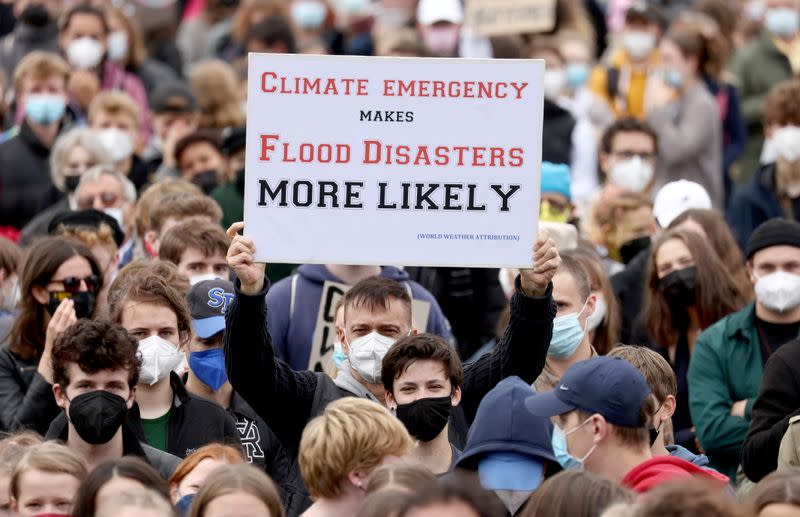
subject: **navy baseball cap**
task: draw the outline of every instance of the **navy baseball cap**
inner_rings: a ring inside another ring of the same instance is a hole
[[[578,410],[593,414],[599,413],[609,422],[616,425],[633,428],[645,427],[645,423],[640,420],[641,407],[651,391],[643,375],[632,365],[623,359],[604,357],[595,357],[590,359],[576,363],[567,370],[556,387],[550,392],[535,395],[526,399],[526,407],[536,416],[551,417]]]
[[[234,283],[224,279],[214,279],[200,282],[190,288],[187,294],[187,301],[191,316],[193,329],[199,338],[206,339],[211,337],[225,329],[225,315],[235,296]]]

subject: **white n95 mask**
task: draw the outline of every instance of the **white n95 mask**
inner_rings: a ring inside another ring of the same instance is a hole
[[[782,271],[776,271],[759,278],[758,276],[754,289],[758,301],[765,307],[770,310],[777,312],[786,312],[800,305],[800,276],[790,273]]]
[[[382,362],[389,349],[397,340],[383,335],[375,331],[368,334],[350,341],[348,358],[351,365],[367,382],[374,384],[381,382],[381,372]]]
[[[138,352],[141,356],[142,363],[140,375],[140,382],[148,384],[152,386],[162,379],[168,377],[173,370],[178,366],[184,358],[184,354],[172,343],[158,336],[153,335],[138,342]]]

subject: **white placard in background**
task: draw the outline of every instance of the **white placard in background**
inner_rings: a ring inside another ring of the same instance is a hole
[[[245,233],[255,239],[257,261],[295,263],[478,267],[531,267],[539,211],[544,65],[541,60],[486,60],[249,54],[245,207]]]

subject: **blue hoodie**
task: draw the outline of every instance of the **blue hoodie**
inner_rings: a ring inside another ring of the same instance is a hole
[[[672,445],[668,446],[665,446],[666,450],[670,453],[670,456],[685,460],[697,466],[711,470],[708,466],[709,465],[709,461],[706,455],[702,454],[697,455],[682,446],[676,445]]]
[[[545,474],[549,476],[556,470],[560,470],[552,451],[552,425],[549,419],[533,415],[525,406],[525,400],[534,394],[532,387],[517,376],[512,376],[501,381],[484,397],[479,406],[474,420],[468,433],[466,446],[457,463],[457,467],[476,471],[479,460],[486,454],[496,452],[512,452],[526,454],[545,462],[547,466]]]
[[[308,369],[308,365],[324,281],[345,283],[336,277],[323,265],[303,265],[298,268],[294,297],[294,314],[290,314],[290,304],[292,292],[292,276],[282,279],[270,288],[266,296],[268,327],[277,355],[294,369],[302,371]],[[412,299],[429,302],[431,306],[426,332],[438,335],[449,341],[451,340],[449,325],[436,300],[424,287],[410,280],[406,272],[391,266],[383,266],[380,276],[410,285]]]

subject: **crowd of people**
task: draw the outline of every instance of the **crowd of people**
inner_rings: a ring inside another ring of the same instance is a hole
[[[0,0],[0,516],[163,517],[684,516],[784,517],[800,515],[800,79],[800,0],[552,0],[554,25],[543,32],[486,36],[472,32],[465,0]],[[539,232],[528,269],[259,263],[244,220],[247,60],[249,52],[545,60]],[[330,283],[344,288],[341,298],[331,299]]]

